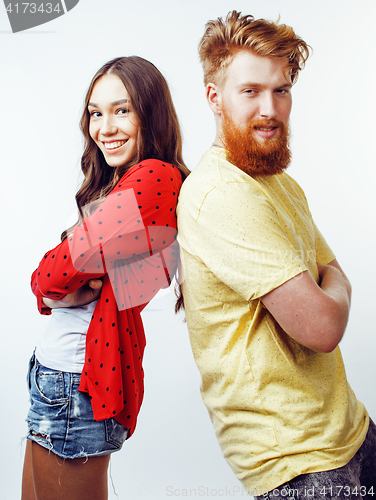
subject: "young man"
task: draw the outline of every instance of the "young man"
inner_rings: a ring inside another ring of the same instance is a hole
[[[300,498],[348,497],[354,495],[371,498],[376,492],[376,428],[349,386],[338,345],[345,331],[350,307],[351,286],[332,252],[313,222],[303,191],[285,172],[290,160],[289,139],[289,119],[291,107],[291,88],[308,56],[308,46],[290,27],[252,18],[233,11],[225,19],[208,22],[199,46],[208,103],[215,116],[217,133],[214,144],[184,183],[179,199],[178,218],[182,265],[182,290],[193,353],[202,377],[202,396],[211,418],[224,456],[244,486],[251,494],[285,498],[287,494]]]

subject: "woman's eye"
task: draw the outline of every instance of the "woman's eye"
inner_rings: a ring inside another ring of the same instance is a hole
[[[117,113],[119,115],[124,115],[122,116],[129,114],[129,111],[131,110],[124,108],[122,108],[118,110]]]
[[[101,113],[97,111],[93,111],[91,112],[90,113],[90,117],[97,118],[101,116]]]

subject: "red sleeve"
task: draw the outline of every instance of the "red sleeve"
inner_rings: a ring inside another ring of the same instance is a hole
[[[73,234],[53,249],[46,253],[32,277],[32,290],[40,302],[43,296],[58,300],[78,289],[90,279],[101,277],[116,266],[116,262],[143,256],[151,256],[174,244],[176,233],[176,211],[177,197],[181,184],[181,176],[179,170],[172,165],[155,160],[146,160],[129,170],[93,214],[85,219],[83,225],[75,227]],[[48,307],[40,311],[48,314]]]
[[[43,296],[38,288],[37,284],[36,283],[36,277],[37,269],[33,274],[31,278],[31,287],[33,292],[37,299],[37,307],[40,313],[41,314],[46,315],[50,315],[51,313],[51,309],[44,304],[43,301]]]

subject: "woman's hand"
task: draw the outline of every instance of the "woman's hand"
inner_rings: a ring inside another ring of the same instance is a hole
[[[99,297],[103,283],[101,279],[91,279],[83,286],[74,292],[66,295],[63,299],[58,301],[54,300],[44,297],[43,302],[46,306],[52,309],[56,308],[75,307],[85,305],[95,300]]]

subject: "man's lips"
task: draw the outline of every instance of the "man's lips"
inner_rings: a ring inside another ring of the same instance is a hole
[[[278,128],[277,126],[255,126],[254,129],[257,136],[266,139],[274,137],[277,134]]]
[[[274,129],[278,127],[255,127],[255,129],[263,131],[269,131]]]

